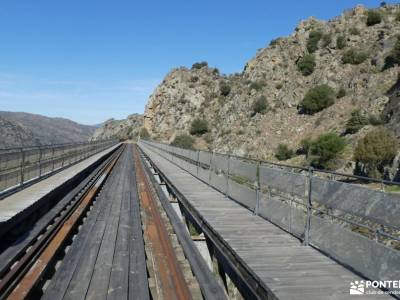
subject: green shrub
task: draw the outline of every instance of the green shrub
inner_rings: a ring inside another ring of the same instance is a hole
[[[312,139],[308,137],[301,140],[300,144],[300,148],[298,149],[298,153],[300,154],[304,154],[308,157],[311,147],[312,143]]]
[[[249,87],[251,91],[252,90],[254,89],[254,90],[258,91],[262,90],[265,85],[265,83],[261,81],[254,81],[252,82],[251,82]]]
[[[294,155],[294,151],[291,149],[285,144],[279,144],[277,148],[276,147],[275,156],[279,161],[286,160],[292,158]]]
[[[382,19],[381,14],[377,11],[373,10],[369,10],[367,14],[367,20],[366,22],[367,26],[372,26],[381,23]]]
[[[218,102],[220,106],[223,106],[225,104],[226,100],[227,99],[223,96],[221,95],[217,97]]]
[[[342,62],[345,64],[351,64],[356,65],[360,64],[365,61],[368,57],[367,53],[363,52],[364,51],[353,49],[353,48],[348,50],[343,54],[342,58]]]
[[[208,65],[209,64],[205,61],[201,62],[197,62],[192,65],[192,69],[200,69],[204,67],[207,67]]]
[[[338,92],[337,93],[336,97],[339,99],[345,97],[346,95],[346,90],[344,88],[340,88]]]
[[[208,132],[208,124],[206,120],[197,118],[192,121],[190,129],[190,134],[192,135],[196,135],[200,136]]]
[[[400,22],[400,11],[396,13],[395,21],[396,20],[398,22]]]
[[[302,75],[307,76],[313,73],[314,70],[316,65],[315,59],[314,55],[310,54],[306,54],[298,61],[297,66]]]
[[[330,34],[324,34],[322,37],[322,47],[326,47],[330,45],[332,41],[332,35]]]
[[[212,133],[206,133],[203,138],[204,138],[204,142],[205,141],[209,144],[211,144],[213,142],[213,138],[211,134]]]
[[[352,35],[360,35],[360,33],[359,29],[355,27],[351,27],[349,30],[349,33]]]
[[[366,169],[366,173],[370,176],[376,178],[380,178],[383,171],[384,166],[390,164],[393,160],[397,153],[397,141],[384,127],[379,127],[370,132],[365,135],[365,137],[359,140],[354,152],[354,159],[358,162],[363,163]]]
[[[347,45],[346,37],[343,35],[341,35],[337,37],[336,42],[336,46],[338,49],[342,49],[346,47]]]
[[[199,228],[192,224],[188,219],[186,223],[187,225],[187,226],[190,236],[199,236],[201,233],[202,232],[198,229],[196,228]]]
[[[190,82],[195,83],[199,80],[199,77],[197,76],[191,76],[190,81]]]
[[[346,133],[353,134],[359,131],[360,129],[369,124],[369,121],[367,116],[358,109],[352,112],[351,115],[346,124]]]
[[[369,123],[374,126],[377,126],[385,124],[385,121],[381,118],[383,117],[379,116],[371,114],[370,116],[369,114]]]
[[[177,135],[171,144],[171,145],[182,148],[189,149],[193,149],[194,141],[194,139],[190,136],[187,134],[180,134],[182,135]]]
[[[302,113],[313,114],[318,112],[334,104],[335,93],[333,89],[324,83],[323,85],[319,85],[312,88],[308,91],[300,104],[300,109]]]
[[[385,62],[384,69],[387,69],[392,67],[397,64],[398,65],[400,65],[400,37],[397,37],[397,40],[394,46],[389,55],[385,58]]]
[[[232,130],[230,129],[225,129],[227,130],[223,130],[220,135],[223,136],[231,134]]]
[[[230,85],[226,84],[228,83],[222,82],[219,87],[220,88],[220,92],[222,96],[226,96],[230,94],[231,89]]]
[[[281,39],[282,38],[277,38],[272,40],[271,39],[269,46],[274,46],[278,44]]]
[[[317,168],[329,169],[334,167],[334,161],[338,156],[344,149],[346,145],[344,139],[335,133],[329,133],[321,135],[316,139],[310,142],[308,151],[309,155],[308,159],[311,165]]]
[[[150,135],[146,128],[143,127],[140,131],[140,133],[139,134],[141,139],[149,139],[150,137]]]
[[[277,83],[275,86],[275,88],[279,90],[282,89],[283,85],[282,83]]]
[[[266,98],[263,94],[262,96],[258,97],[252,106],[252,116],[256,115],[257,113],[264,114],[267,112],[268,108],[268,103]]]
[[[319,30],[313,30],[315,31],[311,31],[308,38],[307,45],[306,45],[309,52],[310,53],[314,53],[318,48],[318,44],[323,35],[323,33]]]

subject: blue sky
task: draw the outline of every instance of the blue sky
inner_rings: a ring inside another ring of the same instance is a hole
[[[23,111],[51,116],[65,117],[86,124],[97,124],[109,118],[123,118],[134,112],[142,113],[149,95],[170,69],[179,66],[191,66],[193,62],[205,60],[225,73],[241,72],[246,61],[253,57],[258,49],[266,46],[271,39],[291,33],[300,20],[312,16],[322,19],[328,19],[359,3],[369,7],[379,6],[379,1],[354,1],[350,0],[318,1],[261,1],[250,0],[156,1],[116,0],[112,1],[92,0],[70,0],[66,1],[42,0],[1,0],[0,8],[0,110]]]

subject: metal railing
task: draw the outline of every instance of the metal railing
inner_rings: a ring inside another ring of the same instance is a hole
[[[382,185],[400,186],[399,183],[377,180],[365,177],[299,167],[254,160],[247,158],[204,151],[198,151],[178,148],[171,145],[142,140],[138,144],[145,152],[149,150],[157,153],[250,210],[302,240],[303,244],[313,246],[341,263],[350,267],[362,275],[373,280],[393,280],[400,277],[400,194],[386,193]],[[373,184],[376,189],[366,188],[365,183]]]
[[[98,141],[74,143],[18,148],[0,149],[0,196],[7,194],[11,191],[43,177],[51,174],[108,148],[118,143],[118,140],[105,140]]]

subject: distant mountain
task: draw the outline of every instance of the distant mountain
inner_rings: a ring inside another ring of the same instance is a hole
[[[103,123],[99,123],[90,125],[92,127],[96,129],[101,128],[103,125],[104,127],[105,122],[101,122]]]
[[[95,126],[83,125],[64,118],[51,118],[40,115],[20,112],[12,112],[0,111],[0,148],[26,146],[65,143],[83,141],[87,141],[93,134],[96,128]]]
[[[129,139],[134,139],[138,136],[141,129],[143,125],[143,115],[139,114],[131,114],[126,119],[120,120],[110,119],[105,122],[99,127],[97,128],[92,137],[93,140],[106,139],[112,138]]]

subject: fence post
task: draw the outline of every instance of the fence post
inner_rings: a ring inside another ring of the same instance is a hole
[[[379,228],[375,231],[375,240],[376,242],[380,242],[381,238],[384,237],[384,232],[385,230],[383,225],[381,224]]]
[[[211,176],[212,168],[212,164],[214,153],[215,152],[211,152],[209,166],[209,182],[208,182],[211,186]]]
[[[42,175],[42,149],[39,145],[39,179]]]
[[[64,167],[65,153],[65,148],[63,145],[62,150],[61,158],[62,157],[61,167]]]
[[[55,168],[55,148],[53,145],[52,150],[52,159],[51,157],[52,163],[52,169],[51,171],[53,172]]]
[[[20,173],[20,185],[22,186],[24,182],[24,175],[25,159],[25,153],[21,147],[21,156]]]
[[[196,174],[197,172],[197,177],[199,177],[199,170],[200,162],[199,158],[200,150],[197,150],[197,167]]]
[[[254,211],[254,215],[258,215],[259,214],[260,198],[261,197],[260,192],[260,162],[258,161],[256,165],[256,183],[255,181],[256,189],[256,202]]]
[[[227,166],[226,183],[226,187],[225,194],[228,198],[229,194],[229,184],[230,168],[230,156],[231,158],[230,154],[228,154],[227,161]]]
[[[311,212],[312,206],[312,186],[313,168],[309,166],[308,175],[309,180],[308,185],[308,193],[307,210],[307,214],[306,225],[305,229],[303,245],[306,246],[310,245],[309,244],[309,239],[310,225],[312,210]]]

